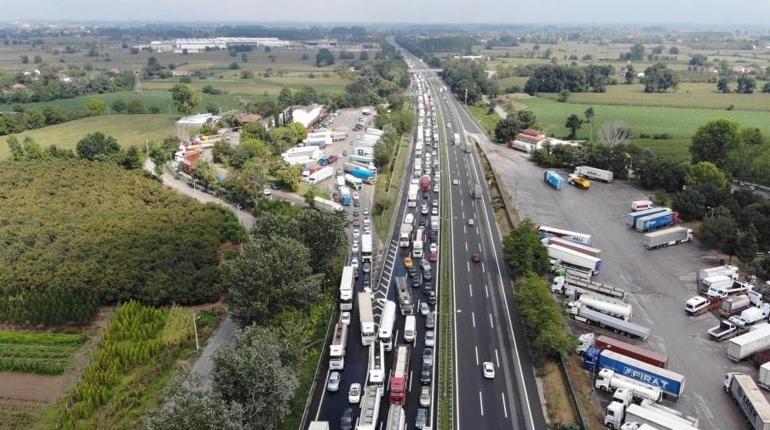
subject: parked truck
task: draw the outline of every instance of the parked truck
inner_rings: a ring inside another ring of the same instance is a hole
[[[568,240],[557,237],[551,237],[542,239],[543,244],[546,246],[551,244],[561,246],[593,257],[600,258],[601,254],[601,249],[578,243]]]
[[[748,296],[744,294],[741,294],[728,297],[722,300],[720,310],[720,316],[724,318],[728,318],[732,316],[740,313],[749,307],[751,304],[750,300]]]
[[[349,173],[344,175],[344,183],[348,185],[352,188],[356,190],[360,190],[361,189],[363,184],[363,180],[359,177],[357,177]]]
[[[659,213],[650,215],[637,219],[635,226],[635,229],[639,232],[647,232],[670,226],[679,222],[679,214],[680,213],[668,210]]]
[[[635,200],[637,201],[632,201],[631,206],[631,210],[634,211],[640,211],[649,209],[653,207],[653,202],[649,200]]]
[[[554,277],[551,287],[552,292],[574,297],[578,294],[589,293],[594,293],[620,299],[624,299],[627,290],[607,284],[588,280],[582,277],[574,276],[573,272],[568,272],[563,275]]]
[[[726,373],[723,379],[723,387],[726,392],[730,394],[738,405],[748,421],[753,430],[770,430],[770,405],[764,395],[757,386],[750,375],[738,373]]]
[[[319,169],[312,173],[308,177],[308,182],[311,184],[317,184],[329,178],[333,177],[335,173],[335,168],[328,166]]]
[[[740,327],[746,327],[761,321],[766,320],[770,311],[770,304],[765,304],[760,307],[751,306],[741,311],[740,315],[734,315],[729,318],[729,321]]]
[[[582,189],[589,189],[591,185],[591,181],[589,179],[579,176],[575,174],[569,174],[568,177],[568,183]]]
[[[710,286],[705,284],[705,280],[713,277],[722,275],[737,281],[739,272],[737,266],[727,265],[720,266],[699,270],[696,277],[698,285],[698,290],[701,292],[706,292]]]
[[[708,335],[714,340],[719,342],[730,339],[743,334],[749,330],[744,327],[739,327],[731,321],[727,320],[721,320],[719,325],[713,327],[707,330]]]
[[[656,207],[643,210],[634,211],[627,214],[626,223],[629,227],[634,228],[638,219],[651,215],[671,210],[669,208],[661,207]]]
[[[612,297],[588,293],[584,294],[577,293],[575,298],[590,309],[628,321],[632,315],[632,307],[630,304],[618,299]]]
[[[354,163],[345,163],[343,167],[345,172],[364,181],[372,181],[376,176],[376,172],[373,170],[364,167]]]
[[[770,325],[765,325],[754,330],[750,330],[746,333],[729,340],[727,354],[730,359],[737,362],[745,359],[760,351],[770,348]]]
[[[646,340],[652,331],[648,328],[608,315],[590,309],[579,301],[569,302],[567,309],[568,313],[573,319],[600,327],[602,327],[623,335]]]
[[[561,263],[586,269],[594,273],[600,272],[602,268],[602,259],[594,257],[557,245],[549,245],[547,247],[549,258],[560,261]]]
[[[588,166],[576,166],[574,173],[575,175],[590,179],[609,183],[613,181],[613,171],[604,170]]]
[[[698,295],[690,298],[685,302],[685,311],[688,315],[693,316],[697,316],[712,310],[718,309],[722,306],[722,301],[718,299],[707,299],[702,296]]]
[[[344,209],[341,205],[331,200],[326,199],[316,196],[314,199],[314,204],[315,208],[324,211],[332,213],[338,213],[343,211]]]
[[[593,333],[586,333],[579,337],[579,345],[576,351],[583,356],[590,347],[602,350],[609,350],[644,362],[654,366],[665,368],[668,366],[668,357],[663,354],[604,335],[597,336]]]
[[[618,389],[628,390],[634,398],[651,400],[655,402],[660,402],[663,397],[663,392],[660,388],[651,386],[645,383],[617,374],[613,370],[604,368],[598,372],[595,384],[595,388],[607,392],[611,392]]]
[[[659,430],[697,430],[698,420],[694,418],[682,416],[684,415],[668,408],[655,407],[653,402],[642,402],[642,404],[630,404],[626,405],[620,402],[614,401],[607,406],[606,414],[604,418],[604,424],[610,428],[615,429],[622,429],[623,423],[634,423],[638,426],[647,425]]]
[[[564,183],[564,178],[559,175],[555,172],[551,170],[544,171],[544,180],[548,185],[557,190],[562,190]]]
[[[711,298],[725,299],[729,296],[740,294],[747,294],[751,296],[753,292],[753,285],[743,282],[731,280],[728,282],[720,283],[710,286],[706,292],[706,295]]]
[[[759,369],[759,375],[757,384],[761,387],[765,389],[770,389],[770,361],[766,361],[762,363]]]
[[[665,247],[687,242],[691,241],[692,237],[692,229],[678,226],[668,228],[644,234],[644,242],[647,249],[653,249]]]
[[[588,370],[596,372],[600,369],[610,369],[616,373],[661,389],[667,395],[676,398],[680,397],[683,391],[685,383],[685,376],[667,369],[652,365],[634,358],[626,356],[610,350],[601,350],[597,348],[589,348],[584,357],[583,367]]]

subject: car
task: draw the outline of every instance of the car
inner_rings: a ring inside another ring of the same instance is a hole
[[[349,311],[342,311],[340,317],[340,322],[342,322],[344,324],[349,325],[351,320],[351,312]]]
[[[327,391],[332,392],[338,392],[341,380],[341,376],[340,372],[336,371],[332,371],[330,374],[329,379],[327,383]]]
[[[420,288],[422,285],[422,280],[418,277],[412,279],[412,287],[415,288]]]
[[[459,179],[455,178],[455,180],[454,178],[452,182],[453,184],[454,185],[459,185]]]
[[[431,281],[432,279],[432,275],[431,271],[424,271],[423,273],[423,277],[425,281]]]
[[[436,304],[436,295],[432,288],[432,283],[429,282],[424,284],[426,299],[429,304],[434,305]]]
[[[353,209],[352,213],[353,217],[359,217],[359,210],[357,209]]]
[[[430,384],[432,379],[432,366],[425,363],[422,363],[422,365],[420,375],[420,382],[423,384]]]
[[[369,290],[371,286],[370,279],[367,277],[365,277],[362,281],[362,282],[361,286],[362,290],[367,291]]]
[[[421,267],[423,271],[429,271],[431,270],[431,266],[429,261],[424,258],[423,257],[420,261],[420,267]]]
[[[432,206],[434,207],[438,207],[439,205],[439,201],[437,199],[433,199],[432,202]]]
[[[354,404],[356,404],[360,402],[361,392],[361,384],[359,383],[354,383],[350,385],[350,386],[348,394],[348,399],[349,403]]]
[[[432,174],[432,170],[431,167],[426,167],[425,169],[425,173],[426,175],[430,175]]]
[[[340,419],[340,430],[352,430],[353,426],[353,417],[352,419],[353,411],[351,407],[347,407],[343,413]]]
[[[414,177],[412,178],[411,178],[410,182],[411,184],[415,184],[415,185],[419,183],[419,179],[415,177]]]
[[[352,195],[353,200],[359,200],[360,197],[358,192],[353,192]]]
[[[495,377],[495,371],[494,366],[492,362],[483,362],[482,365],[482,369],[484,378],[489,379],[494,379]]]
[[[435,313],[431,312],[426,316],[425,325],[426,329],[433,329],[435,325]]]
[[[371,226],[367,224],[365,224],[362,229],[364,234],[370,234],[371,232]]]
[[[423,202],[422,206],[421,204],[421,214],[424,215],[428,215],[429,211],[429,208],[426,202]]]
[[[354,207],[359,207],[360,205],[360,201],[358,200],[354,200],[353,203]]]
[[[418,408],[417,413],[415,419],[415,427],[418,429],[422,429],[426,427],[427,425],[428,412],[426,408]]]
[[[475,224],[475,222],[473,218],[469,218],[467,222],[468,226],[474,226]]]
[[[431,214],[434,215],[438,215],[438,209],[437,207],[433,207],[431,211]]]
[[[426,330],[425,335],[425,346],[428,347],[433,347],[435,344],[435,332],[432,330]]]
[[[481,254],[478,252],[473,252],[471,255],[471,259],[472,261],[477,263],[481,261]]]
[[[350,264],[354,270],[355,271],[357,271],[359,266],[359,263],[358,258],[352,258]]]
[[[423,355],[423,363],[426,363],[432,365],[433,363],[434,357],[434,353],[433,348],[427,347],[428,348],[424,348]]]
[[[365,218],[364,220],[365,224],[366,223],[370,214],[369,208],[364,207],[362,211],[364,216],[368,218]]]
[[[430,308],[427,302],[421,302],[420,305],[420,312],[422,316],[427,316],[428,313],[430,313]]]
[[[357,228],[352,230],[352,235],[354,239],[354,240],[359,238],[360,236],[360,230]]]
[[[267,197],[272,195],[272,190],[269,188],[265,188],[263,191],[263,195]]]
[[[404,265],[407,269],[409,269],[413,268],[413,261],[411,257],[408,256],[403,259]]]
[[[357,255],[359,252],[359,245],[357,241],[355,242],[353,242],[351,249],[353,255]]]
[[[408,273],[411,278],[413,278],[417,277],[418,273],[417,269],[413,267],[409,268],[408,269]]]
[[[356,228],[360,227],[360,223],[358,219],[354,219],[352,225]]]
[[[438,252],[438,244],[434,242],[432,243],[431,243],[429,248],[430,252]]]
[[[370,272],[371,270],[371,263],[367,261],[365,261],[362,266],[362,269],[365,274]]]
[[[438,258],[438,253],[435,251],[431,251],[429,254],[429,261],[434,262],[436,262]]]
[[[434,149],[431,153],[434,157],[437,156],[437,151],[435,150]]]
[[[371,221],[366,210],[364,210],[364,214],[365,216],[362,221],[363,221],[364,228],[368,228],[371,224]]]
[[[425,227],[426,225],[426,220],[423,218],[421,218],[418,223],[419,226],[421,227]]]
[[[438,184],[436,184],[435,186],[434,184],[433,191],[435,193],[439,193],[440,189]]]
[[[422,198],[425,200],[426,200],[430,197],[429,196],[427,192],[423,192]]]
[[[431,402],[432,398],[431,394],[431,390],[430,386],[425,386],[421,387],[419,400],[420,406],[425,407],[425,408],[430,407]]]

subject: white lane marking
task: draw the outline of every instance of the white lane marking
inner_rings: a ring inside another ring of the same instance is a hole
[[[472,284],[469,284],[469,292],[471,299],[473,296]]]
[[[466,253],[469,249],[468,247],[468,243],[466,240],[465,245]]]
[[[485,292],[486,298],[489,298],[489,292],[488,287],[485,283],[484,289],[485,287]]]
[[[315,420],[318,420],[323,403],[326,390],[327,389],[323,389],[322,392],[317,411],[316,415]],[[324,386],[325,388],[328,384],[328,380],[330,375],[331,370],[327,368],[327,373],[325,378],[324,381]]]
[[[500,367],[499,355],[498,354],[498,350],[496,347],[495,351],[495,355],[496,361],[498,368]]]
[[[485,274],[485,266],[483,262],[481,264],[482,270]]]
[[[467,267],[467,271],[470,272],[470,267],[469,262],[466,262]]]
[[[477,365],[479,365],[478,350],[476,345],[474,345],[475,354],[476,364]]]
[[[483,400],[482,393],[483,392],[479,391],[480,413],[480,415],[483,416],[484,414]]]
[[[474,328],[476,327],[475,318],[475,314],[472,310],[472,324]]]
[[[491,313],[487,314],[489,315],[489,320],[491,328],[494,329],[494,325],[492,317],[492,314]]]
[[[465,235],[467,235],[467,230],[465,225],[463,225],[463,230]]]
[[[501,392],[502,406],[503,404],[504,417],[507,418],[508,418],[507,410],[504,393]]]
[[[409,386],[408,391],[411,392],[412,390],[413,373],[410,369],[409,382]]]

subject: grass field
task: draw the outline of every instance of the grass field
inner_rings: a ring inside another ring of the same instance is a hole
[[[143,147],[146,141],[162,139],[170,135],[176,135],[175,123],[176,119],[163,114],[125,115],[111,115],[95,117],[91,117],[21,133],[19,137],[28,136],[44,147],[55,145],[60,148],[74,148],[79,140],[83,138],[87,133],[99,131],[116,138],[121,146],[139,146]],[[0,138],[0,160],[8,158],[9,149],[4,138]]]
[[[494,129],[501,118],[495,112],[489,113],[488,107],[483,104],[476,104],[468,107],[471,114],[481,125],[489,137],[494,138]]]
[[[716,92],[716,84],[704,83],[682,83],[676,92],[657,94],[643,92],[643,85],[639,84],[629,85],[613,85],[608,87],[606,93],[599,93],[587,92],[570,94],[569,103],[588,104],[624,105],[664,107],[698,108],[723,110],[732,105],[735,110],[750,111],[770,111],[770,94],[757,93],[751,94],[723,94]],[[554,100],[558,98],[557,93],[539,95]]]
[[[87,340],[87,335],[82,333],[73,334],[8,331],[2,330],[0,334],[0,371],[31,373],[45,375],[60,375],[68,368],[72,354]]]
[[[722,110],[666,107],[622,106],[596,105],[570,103],[562,103],[539,97],[520,101],[535,113],[538,124],[559,138],[570,134],[564,126],[567,117],[572,113],[582,117],[585,110],[591,105],[594,109],[594,133],[605,122],[618,120],[626,123],[631,129],[635,137],[643,133],[651,134],[667,133],[673,138],[666,140],[634,139],[634,142],[643,147],[651,148],[661,156],[676,159],[689,158],[688,149],[691,137],[697,128],[712,120],[723,119],[737,122],[742,127],[757,127],[766,135],[770,135],[770,123],[767,112],[751,111],[726,111]],[[589,126],[585,123],[578,133],[578,139],[588,139]]]
[[[328,74],[328,77],[317,75],[313,79],[304,74],[303,75],[275,76],[268,78],[261,77],[253,79],[238,79],[238,78],[194,80],[192,86],[200,91],[205,86],[209,85],[228,94],[251,96],[273,96],[278,95],[282,88],[286,87],[295,90],[305,86],[313,87],[317,92],[343,92],[347,84],[352,81],[341,78],[335,74]],[[142,86],[147,89],[160,90],[168,90],[179,81],[175,79],[170,80],[145,81]]]

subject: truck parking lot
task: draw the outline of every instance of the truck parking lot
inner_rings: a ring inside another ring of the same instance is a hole
[[[669,369],[685,375],[687,379],[683,394],[677,402],[668,406],[700,419],[700,429],[726,429],[747,428],[742,413],[722,388],[723,374],[729,371],[758,374],[751,361],[736,363],[727,358],[727,344],[711,341],[706,331],[720,322],[712,312],[691,318],[684,311],[684,304],[687,299],[697,294],[696,271],[719,264],[719,260],[694,243],[653,250],[645,249],[644,235],[628,227],[624,221],[632,201],[647,198],[642,192],[621,181],[606,184],[595,181],[588,191],[569,186],[557,191],[543,181],[544,170],[526,160],[525,155],[480,138],[482,146],[504,190],[512,197],[520,216],[539,224],[579,231],[593,236],[593,245],[602,249],[603,268],[597,280],[628,290],[625,300],[631,303],[634,309],[632,321],[652,329],[652,334],[644,345],[654,350],[667,353],[670,359]],[[592,331],[593,328],[576,322],[573,326],[575,334]],[[568,172],[557,172],[565,177]]]

